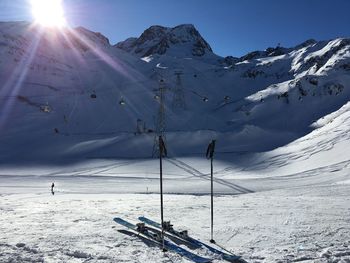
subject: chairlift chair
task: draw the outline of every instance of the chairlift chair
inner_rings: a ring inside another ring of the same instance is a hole
[[[124,106],[126,103],[124,99],[122,97],[119,102],[119,105]]]
[[[50,113],[51,111],[51,109],[49,105],[48,104],[47,102],[46,105],[44,105],[40,106],[40,110],[46,113]]]
[[[94,99],[98,98],[97,97],[95,90],[94,90],[90,96],[90,98]]]

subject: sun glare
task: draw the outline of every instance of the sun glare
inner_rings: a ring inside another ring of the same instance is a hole
[[[62,5],[62,0],[31,0],[32,12],[36,22],[44,26],[56,27],[60,27],[66,25],[66,21],[64,15],[64,11]]]

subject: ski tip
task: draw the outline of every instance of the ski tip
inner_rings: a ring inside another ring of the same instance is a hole
[[[114,221],[117,223],[124,225],[130,225],[130,223],[121,218],[117,217],[113,218],[113,222]]]

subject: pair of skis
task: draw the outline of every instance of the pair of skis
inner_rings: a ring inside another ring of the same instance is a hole
[[[216,255],[220,258],[230,262],[239,262],[240,256],[232,255],[217,249],[198,240],[188,236],[186,231],[181,232],[173,229],[171,225],[168,225],[165,230],[170,239],[176,238],[180,241],[185,242],[189,244],[194,248],[205,248]],[[120,218],[114,218],[115,222],[124,226],[136,232],[142,236],[148,238],[162,248],[162,242],[160,238],[160,232],[162,229],[162,225],[154,221],[145,217],[139,217],[140,221],[159,230],[156,231],[152,228],[146,227],[138,226],[131,223]],[[205,263],[210,262],[214,259],[199,256],[167,240],[164,240],[164,247],[168,250],[170,250],[197,263]]]

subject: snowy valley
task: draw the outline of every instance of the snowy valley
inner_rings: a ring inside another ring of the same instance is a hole
[[[143,215],[159,220],[159,161],[152,156],[158,121],[160,86],[165,90],[165,132],[168,155],[164,160],[165,217],[177,227],[189,230],[190,234],[208,242],[210,229],[210,162],[204,157],[209,140],[217,139],[214,166],[215,209],[215,236],[218,243],[248,262],[350,262],[350,155],[348,151],[350,144],[350,38],[341,38],[324,41],[308,40],[294,47],[285,48],[278,46],[252,52],[242,57],[219,57],[193,25],[182,25],[172,28],[153,26],[145,30],[140,37],[134,37],[113,45],[104,35],[81,28],[49,31],[25,22],[1,22],[0,27],[0,212],[0,262],[189,262],[178,255],[149,247],[136,237],[129,237],[118,231],[122,228],[113,222],[113,217],[124,217],[133,222]],[[55,195],[51,195],[49,187],[53,181],[56,186]],[[203,249],[199,254],[208,257],[214,256]],[[212,262],[226,262],[219,258]]]

